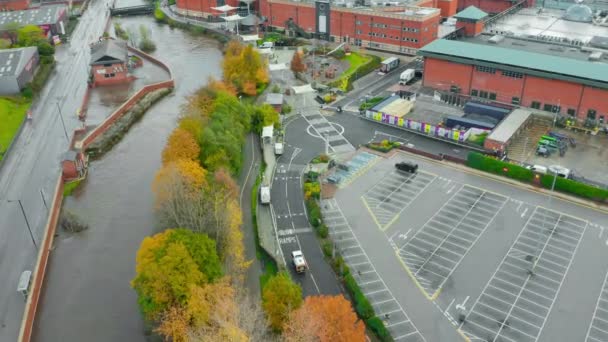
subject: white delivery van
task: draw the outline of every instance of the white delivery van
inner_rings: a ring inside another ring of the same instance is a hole
[[[415,76],[415,70],[413,69],[407,69],[401,73],[399,83],[401,85],[407,85],[407,83],[411,81]]]
[[[307,264],[302,252],[299,250],[295,250],[297,251],[292,251],[292,261],[296,272],[299,273],[304,273],[307,268]]]
[[[260,202],[263,204],[269,204],[270,202],[270,187],[267,185],[262,185],[260,188]]]
[[[283,136],[282,134],[278,134],[275,139],[274,150],[276,155],[282,155],[284,151],[284,143]]]

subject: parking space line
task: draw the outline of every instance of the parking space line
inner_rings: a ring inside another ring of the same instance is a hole
[[[604,322],[608,323],[608,311],[599,307],[603,300],[605,302],[608,298],[608,271],[606,273],[599,296],[598,297],[593,315],[586,335],[586,341],[594,340],[597,341],[603,341],[598,338],[602,338],[604,342],[608,337],[608,332],[598,328],[595,324],[597,320],[601,320]],[[591,336],[598,334],[592,333],[592,329],[599,330],[602,336]]]
[[[428,299],[432,300],[436,299],[444,285],[463,260],[508,201],[508,197],[486,192],[475,187],[464,185],[453,194],[399,251],[399,255],[403,265],[411,270],[407,273],[415,278],[428,273],[438,275],[430,286],[420,286]],[[483,221],[476,219],[478,206],[488,206],[490,196],[501,197],[493,199],[494,205],[492,215],[485,215]],[[428,268],[432,265],[447,270],[447,274],[440,274]],[[412,261],[409,255],[418,253],[422,254]],[[449,261],[449,267],[437,261],[444,260]],[[448,258],[443,256],[446,252],[454,257]],[[481,227],[474,227],[471,221],[476,222]],[[428,246],[428,248],[420,247],[419,243]],[[414,248],[407,254],[402,252]],[[444,218],[448,222],[443,222]]]
[[[419,332],[417,328],[407,315],[401,304],[395,297],[384,281],[377,272],[373,264],[366,253],[351,227],[334,198],[330,200],[323,200],[325,205],[321,205],[322,211],[328,207],[336,208],[336,211],[340,212],[342,219],[345,223],[357,244],[361,249],[366,260],[365,262],[352,264],[347,261],[346,262],[353,273],[353,275],[360,286],[362,286],[361,279],[361,275],[364,274],[374,273],[379,280],[372,283],[381,283],[382,289],[377,290],[370,292],[364,294],[371,304],[377,307],[381,304],[385,304],[393,301],[399,309],[390,313],[400,312],[406,320],[404,321],[399,321],[399,324],[409,323],[408,328],[407,336],[413,335],[417,336],[416,341],[426,341],[423,335]],[[388,294],[389,299],[377,298],[381,300],[374,302],[369,296],[380,292]],[[366,265],[372,269],[365,271],[360,271],[355,269],[355,267],[361,265]],[[391,328],[394,326],[388,326],[389,331],[393,336],[400,331]],[[333,238],[334,231],[330,225],[330,236]],[[394,323],[389,321],[384,323],[388,325]],[[389,320],[389,316],[385,319]]]
[[[530,216],[508,251],[474,303],[466,320],[460,324],[460,329],[470,336],[474,336],[479,328],[492,334],[491,341],[506,339],[516,341],[524,336],[528,337],[533,341],[538,340],[556,300],[588,225],[587,221],[569,216],[537,206]],[[563,250],[569,257],[552,252],[560,250],[560,245],[556,246],[556,232],[563,228],[564,224],[580,227],[580,231],[571,231],[579,237],[571,250]],[[544,230],[548,222],[551,227],[545,231],[549,234],[539,235],[537,246],[532,246],[521,241],[529,239],[526,235],[530,229],[539,228],[541,221]],[[564,269],[560,272],[541,266],[547,261],[553,263],[550,259],[564,260],[565,265],[558,265]],[[517,262],[521,257],[530,264],[530,268],[523,267]],[[538,273],[536,267],[540,263]],[[522,248],[531,250],[525,252]],[[507,296],[500,296],[502,292]],[[521,274],[515,273],[519,270]],[[508,311],[503,311],[508,307]]]
[[[393,171],[386,175],[363,194],[361,198],[377,226],[383,231],[387,229],[396,221],[401,213],[438,177],[436,175],[426,172],[421,172],[405,175],[400,172]],[[392,203],[396,198],[398,205]]]

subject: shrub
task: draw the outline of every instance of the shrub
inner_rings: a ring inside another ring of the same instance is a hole
[[[476,152],[470,152],[467,157],[467,166],[496,174],[497,174],[506,176],[513,179],[529,182],[533,179],[534,175],[532,171],[521,166],[501,161],[497,159],[486,156]]]
[[[271,93],[280,93],[281,91],[280,87],[278,86],[280,85],[274,84],[271,89]]]
[[[304,184],[304,190],[305,194],[308,194],[308,197],[311,197],[315,199],[320,199],[320,183],[316,182],[307,182],[305,183]]]
[[[310,198],[306,199],[306,204],[308,211],[308,216],[310,224],[315,228],[319,227],[322,221],[320,208],[317,203],[313,198]]]
[[[380,341],[385,342],[389,342],[393,340],[388,330],[381,319],[377,317],[371,317],[365,321],[365,322],[369,329],[373,331]]]
[[[374,316],[374,312],[373,308],[370,303],[360,289],[353,276],[350,273],[345,276],[345,284],[348,291],[351,296],[355,302],[355,310],[360,317],[365,320]]]
[[[23,89],[21,92],[22,96],[28,99],[31,99],[33,96],[33,91],[31,85],[28,83]]]
[[[326,240],[322,242],[322,249],[324,254],[327,258],[331,258],[333,254],[333,245],[331,241],[327,240]]]
[[[292,109],[292,107],[288,104],[286,104],[282,106],[282,112],[283,114],[287,114],[291,113]]]
[[[572,194],[584,198],[591,199],[591,200],[604,202],[608,200],[608,190],[603,189],[582,183],[575,181],[558,177],[555,181],[555,190],[566,193]],[[543,175],[541,179],[541,183],[546,189],[551,189],[554,179],[554,175]]]
[[[156,46],[154,42],[152,40],[148,39],[142,39],[139,44],[140,51],[141,50],[147,53],[148,53],[152,52],[156,50]]]
[[[37,44],[38,51],[40,56],[51,56],[55,53],[55,49],[53,45],[50,44],[46,41],[42,41]]]
[[[154,12],[154,16],[157,21],[162,22],[165,18],[165,14],[160,8],[156,8]]]
[[[328,227],[324,224],[322,224],[318,227],[317,231],[320,237],[324,239],[328,237]]]

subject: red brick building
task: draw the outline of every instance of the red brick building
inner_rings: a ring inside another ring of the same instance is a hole
[[[504,11],[508,9],[520,1],[508,0],[458,0],[457,6],[457,10],[461,11],[470,6],[474,6],[490,14],[496,14]],[[535,0],[526,0],[523,7],[535,7]]]
[[[220,7],[225,5],[230,6],[235,8],[239,8],[240,0],[176,0],[176,8],[178,13],[192,17],[201,17],[206,18],[212,16],[219,16],[223,13],[211,8],[215,7]],[[251,8],[255,8],[257,2],[254,2]]]
[[[30,4],[30,0],[0,0],[0,11],[6,11],[23,10],[28,8]]]
[[[132,80],[132,76],[129,74],[128,65],[128,54],[126,42],[112,39],[106,39],[91,45],[91,81],[94,86],[99,86],[123,83]]]
[[[603,125],[608,117],[608,60],[600,56],[597,52],[574,45],[569,46],[558,45],[551,42],[488,34],[481,34],[475,29],[470,29],[477,24],[472,21],[467,32],[469,36],[458,40],[437,40],[420,49],[419,54],[425,58],[424,86],[490,102],[505,103],[576,118],[581,121],[590,120]]]
[[[320,2],[312,3],[283,0],[261,0],[260,10],[267,19],[267,25],[274,28],[283,29],[288,28],[288,21],[307,32],[314,33],[318,36],[327,35],[326,40],[342,42],[374,49],[410,54],[415,54],[418,49],[437,38],[438,28],[440,17],[440,10],[435,8],[406,6],[359,8],[336,7],[322,8],[330,4]],[[324,19],[325,23],[319,24]]]

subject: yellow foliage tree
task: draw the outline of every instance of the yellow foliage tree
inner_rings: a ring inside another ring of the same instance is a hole
[[[284,332],[285,339],[290,342],[318,341],[323,342],[365,342],[365,326],[363,322],[358,319],[350,303],[341,295],[335,296],[311,296],[306,298],[302,306],[290,314],[289,322],[286,326]]]
[[[182,159],[195,161],[198,159],[200,152],[200,148],[194,136],[188,131],[180,128],[176,128],[169,137],[166,145],[162,153],[162,163],[165,165]]]
[[[271,327],[277,332],[282,330],[289,318],[290,313],[301,306],[302,302],[302,291],[299,285],[293,282],[288,274],[281,272],[269,280],[265,285],[262,291],[262,305],[266,313]]]
[[[158,332],[174,341],[228,341],[243,342],[248,341],[248,335],[240,328],[239,315],[239,307],[237,303],[235,291],[226,277],[215,283],[192,287],[190,297],[183,307],[168,310],[157,329]]]
[[[157,172],[153,185],[153,190],[156,195],[156,204],[158,209],[165,203],[169,202],[178,196],[195,197],[202,189],[206,182],[206,176],[207,172],[196,161],[180,159],[164,166]]]
[[[224,81],[235,88],[239,92],[252,96],[257,94],[257,86],[269,82],[269,77],[266,62],[262,58],[258,52],[253,49],[250,45],[243,47],[240,43],[233,41],[228,44],[222,65]]]

